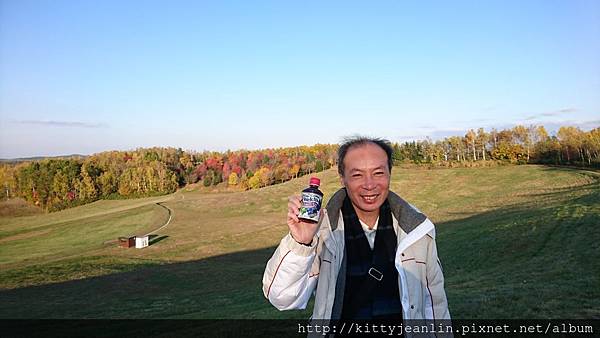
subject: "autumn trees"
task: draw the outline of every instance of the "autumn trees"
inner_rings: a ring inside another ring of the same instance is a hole
[[[19,163],[11,165],[3,163],[0,167],[0,184],[4,198],[19,196],[36,205],[50,211],[63,209],[101,199],[139,197],[170,193],[175,191],[180,186],[200,182],[205,186],[212,186],[222,183],[242,189],[253,189],[287,181],[298,176],[328,169],[336,163],[337,145],[318,145],[249,151],[245,150],[220,152],[188,152],[173,148],[149,148],[132,151],[111,151],[95,154],[84,159],[48,159],[40,161]]]
[[[49,159],[12,166],[12,196],[19,196],[36,205],[50,211],[63,209],[101,199],[127,197],[137,197],[174,192],[178,186],[177,177],[173,171],[168,169],[167,164],[155,152],[150,156],[142,150],[134,152],[107,152],[98,154],[82,159]]]
[[[250,151],[246,150],[230,151],[223,154],[215,153],[205,153],[199,156],[208,159],[198,165],[197,178],[204,181],[205,186],[217,184],[222,181],[231,186],[236,186],[242,189],[253,189],[284,182],[302,175],[322,171],[335,165],[336,159],[337,145],[324,145],[318,144],[313,146],[306,146]],[[216,161],[220,164],[215,166],[211,164]]]
[[[179,187],[196,183],[209,187],[220,184],[243,190],[260,188],[331,168],[337,164],[337,145],[317,144],[318,145],[258,150],[242,150],[222,152],[205,152],[184,151],[178,148],[148,148],[131,151],[109,151],[82,158],[48,159],[40,161],[9,164],[0,164],[0,186],[3,199],[19,196],[47,210],[58,210],[102,199],[138,197],[172,193]],[[559,164],[600,167],[600,127],[587,132],[574,127],[561,127],[555,136],[549,136],[544,126],[516,126],[510,129],[486,131],[482,128],[467,131],[464,136],[453,136],[434,141],[428,138],[424,140],[392,144],[393,150],[392,158],[395,164],[406,162],[423,163],[441,165],[463,163],[469,166],[489,160],[516,163],[536,163]]]
[[[504,161],[512,163],[533,163],[562,164],[584,166],[600,166],[600,128],[585,132],[575,127],[561,127],[555,136],[550,136],[543,126],[532,125],[528,126],[518,125],[510,129],[500,130],[493,129],[487,132],[481,127],[476,131],[472,129],[467,131],[464,136],[453,136],[434,142],[429,139],[393,145],[394,152],[393,157],[395,163],[405,162],[442,164],[456,162],[463,162],[470,163],[489,160]]]

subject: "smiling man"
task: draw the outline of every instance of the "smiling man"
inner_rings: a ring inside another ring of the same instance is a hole
[[[338,152],[338,170],[343,187],[332,196],[322,214],[321,220],[315,224],[300,221],[297,216],[300,208],[300,196],[289,197],[287,221],[290,233],[284,237],[266,267],[263,279],[263,293],[274,306],[281,310],[305,308],[311,296],[315,291],[315,303],[312,318],[320,320],[348,320],[361,319],[373,321],[446,320],[450,319],[444,287],[444,280],[435,242],[435,228],[429,219],[414,207],[389,190],[392,165],[392,149],[388,141],[376,138],[356,137],[345,140]]]

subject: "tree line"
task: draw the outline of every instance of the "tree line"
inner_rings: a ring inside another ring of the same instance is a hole
[[[596,128],[586,132],[576,127],[560,127],[556,135],[550,136],[543,126],[532,125],[528,126],[517,125],[511,129],[486,131],[482,128],[468,130],[464,136],[452,136],[435,142],[429,139],[393,145],[393,156],[395,163],[411,162],[416,163],[427,163],[439,165],[451,165],[455,163],[463,163],[472,164],[481,161],[500,161],[518,164],[534,163],[543,164],[570,165],[588,167],[600,167],[600,128]]]
[[[20,197],[48,211],[60,210],[101,199],[131,198],[167,194],[185,185],[199,183],[205,186],[224,185],[243,190],[260,188],[330,168],[336,165],[338,144],[318,144],[318,145],[258,150],[242,150],[222,152],[205,152],[184,151],[179,148],[148,148],[131,151],[108,151],[81,158],[48,159],[0,165],[0,187],[4,189],[3,198]],[[394,164],[410,163],[446,166],[461,165],[470,166],[500,161],[515,164],[535,163],[600,167],[600,127],[586,132],[574,127],[561,127],[555,135],[550,136],[543,126],[518,126],[511,129],[486,131],[482,128],[470,130],[463,136],[452,136],[435,142],[429,139],[402,143],[392,143]]]
[[[108,151],[81,158],[47,159],[36,161],[0,165],[0,185],[4,191],[3,198],[9,198],[18,196],[48,211],[55,211],[91,202],[100,199],[133,198],[166,194],[174,192],[179,187],[200,182],[205,186],[217,185],[223,182],[229,186],[234,186],[244,190],[258,188],[286,181],[296,177],[327,169],[335,165],[337,145],[318,145],[250,151],[246,150],[228,151],[223,153],[206,151],[201,153],[173,148],[149,148],[132,151]]]

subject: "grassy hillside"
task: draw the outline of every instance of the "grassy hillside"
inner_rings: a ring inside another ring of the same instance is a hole
[[[264,265],[287,230],[285,223],[287,196],[305,188],[308,178],[304,178],[254,191],[209,193],[183,190],[169,196],[134,200],[102,201],[52,214],[15,217],[0,215],[0,318],[307,318],[310,311],[279,312],[267,303],[260,288]],[[600,183],[597,173],[539,166],[508,166],[491,168],[430,170],[393,168],[392,189],[428,214],[437,226],[439,251],[446,278],[446,288],[453,317],[472,318],[579,318],[600,317],[599,299],[600,271]],[[172,221],[160,231],[151,246],[142,250],[118,248],[114,240],[119,236],[145,233],[165,223],[169,213],[159,203],[172,210]],[[319,174],[327,197],[340,187],[336,173],[331,170]]]

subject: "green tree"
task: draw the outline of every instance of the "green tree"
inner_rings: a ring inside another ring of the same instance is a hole
[[[88,171],[88,167],[84,164],[81,169],[81,188],[80,195],[82,200],[91,201],[96,199],[98,195],[98,192],[94,181],[92,177]]]
[[[203,181],[203,185],[206,187],[210,186],[213,184],[214,172],[211,168],[210,170],[208,170],[204,177]]]
[[[115,175],[112,171],[106,171],[101,174],[98,180],[99,182],[100,190],[102,197],[107,197],[114,193],[118,191],[118,183],[117,179]]]
[[[70,190],[68,177],[63,173],[59,171],[55,174],[53,178],[52,191],[52,196],[53,194],[51,205],[51,209],[62,209],[63,205],[67,203],[67,195]]]
[[[8,165],[0,164],[0,187],[3,191],[0,194],[0,198],[4,198],[9,199],[15,194],[16,188],[16,183],[15,176],[17,167],[13,165]]]

